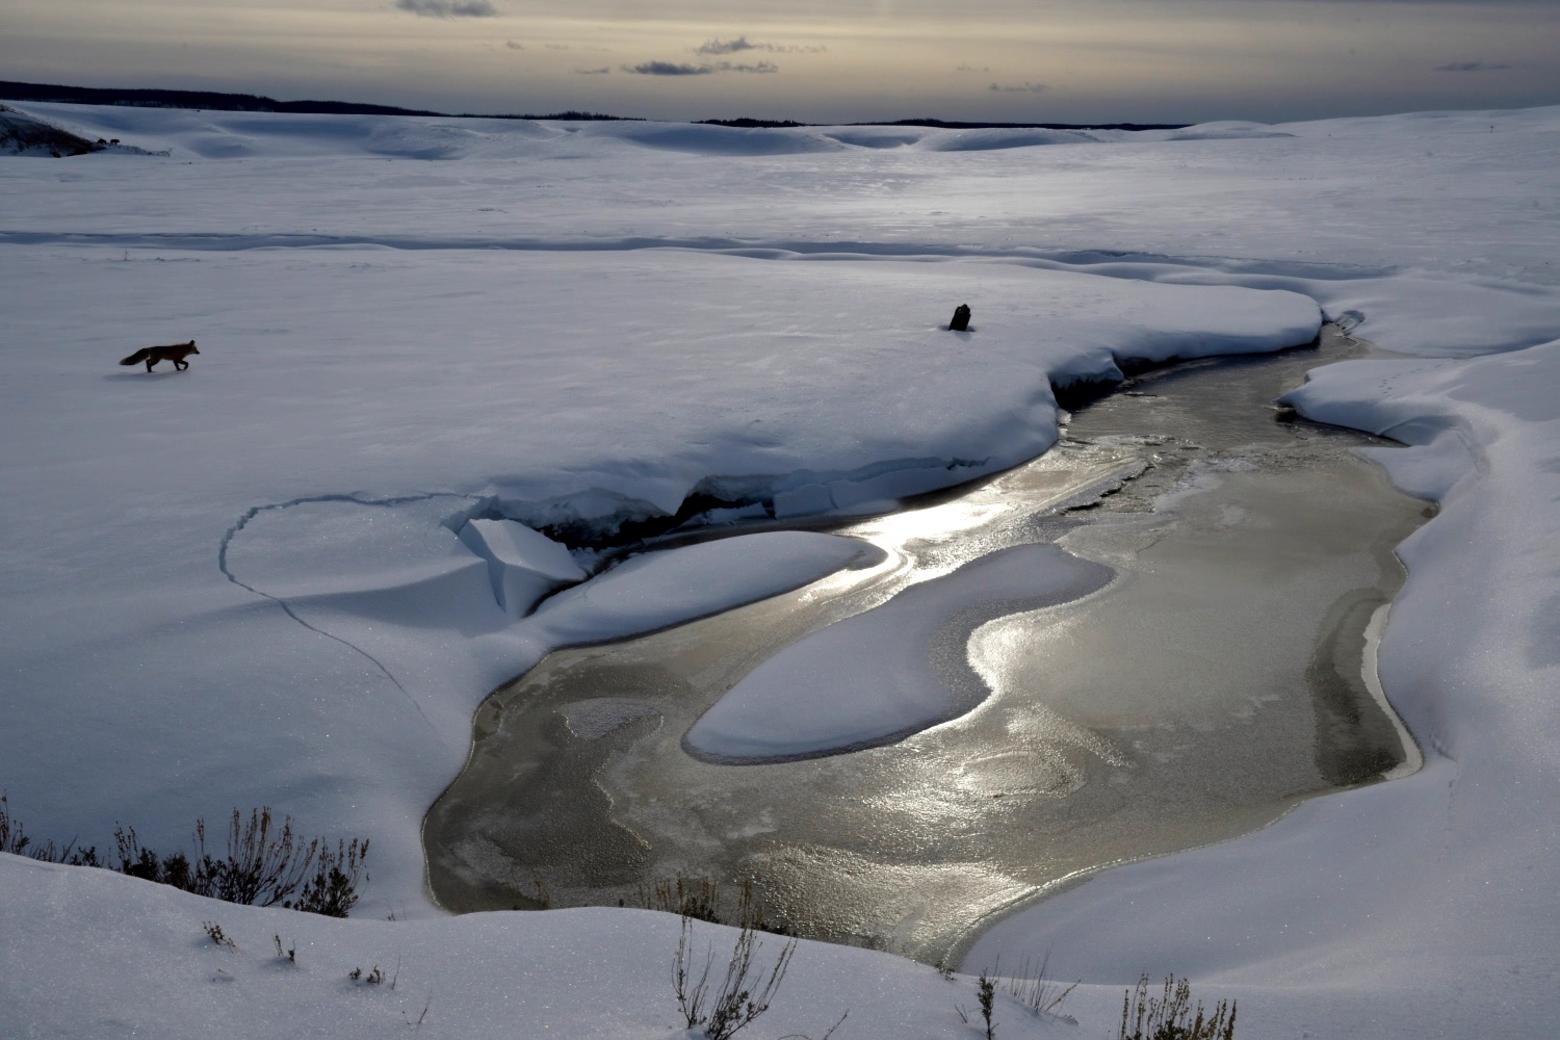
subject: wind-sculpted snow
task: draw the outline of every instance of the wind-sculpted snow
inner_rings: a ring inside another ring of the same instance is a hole
[[[1054,605],[1096,590],[1109,580],[1110,569],[1043,544],[1005,550],[982,558],[952,573],[910,587],[882,606],[823,628],[779,651],[742,679],[699,719],[684,738],[687,748],[719,762],[760,761],[808,757],[882,744],[970,711],[990,693],[964,660],[968,633],[994,615]]]

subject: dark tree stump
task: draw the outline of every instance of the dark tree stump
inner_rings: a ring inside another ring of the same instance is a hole
[[[948,327],[949,331],[967,331],[972,314],[971,308],[966,304],[961,304],[956,309]]]

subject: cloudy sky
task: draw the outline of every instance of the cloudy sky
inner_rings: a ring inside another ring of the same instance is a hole
[[[0,0],[0,78],[97,86],[162,86],[366,101],[461,112],[542,112],[578,108],[662,118],[754,116],[846,121],[933,115],[951,119],[1182,122],[1229,118],[1273,120],[1449,107],[1496,107],[1560,102],[1560,0],[699,0],[222,0]]]

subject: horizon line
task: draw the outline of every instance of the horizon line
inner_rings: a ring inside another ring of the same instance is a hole
[[[926,116],[824,122],[747,116],[724,118],[656,118],[568,109],[546,114],[512,113],[447,112],[378,103],[309,98],[283,100],[268,95],[237,91],[150,87],[92,87],[67,84],[0,80],[0,100],[45,103],[101,105],[111,107],[160,107],[195,110],[254,111],[301,114],[352,114],[510,120],[639,121],[731,126],[737,128],[771,128],[837,126],[923,126],[952,129],[1180,129],[1197,124],[1192,122],[1141,122],[1130,120],[1078,122],[948,119]],[[194,103],[199,98],[218,100],[248,100],[277,107],[271,109]],[[136,95],[142,96],[143,104],[136,104]],[[104,95],[100,100],[83,96]]]

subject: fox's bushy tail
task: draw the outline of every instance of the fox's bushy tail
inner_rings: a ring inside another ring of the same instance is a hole
[[[133,365],[146,361],[152,354],[151,348],[143,348],[122,359],[119,364],[125,366]]]

